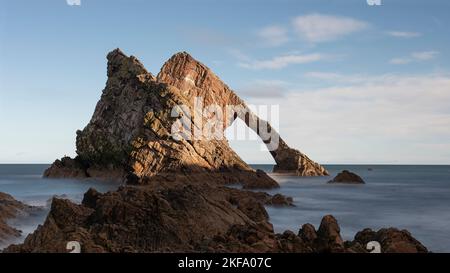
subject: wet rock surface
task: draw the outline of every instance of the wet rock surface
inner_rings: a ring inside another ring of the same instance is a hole
[[[335,178],[328,182],[328,183],[333,184],[333,183],[342,184],[365,184],[364,180],[359,176],[356,174],[346,170],[344,170],[335,177]]]
[[[14,237],[18,237],[21,235],[21,231],[14,228],[8,225],[8,221],[17,217],[22,214],[26,213],[32,209],[32,207],[25,204],[14,199],[11,195],[4,193],[0,192],[0,246],[8,240]]]
[[[367,241],[380,240],[384,252],[427,252],[426,248],[405,231],[389,229],[376,232],[365,230],[357,234],[353,242],[344,242],[341,237],[339,225],[334,217],[325,215],[317,231],[310,223],[303,225],[297,235],[290,230],[280,234],[275,234],[263,204],[263,194],[226,188],[222,186],[213,186],[209,183],[181,183],[168,182],[142,186],[123,186],[116,191],[102,194],[93,189],[86,192],[82,204],[78,205],[68,200],[54,198],[49,215],[43,225],[39,226],[36,231],[28,236],[23,244],[9,246],[4,252],[67,252],[66,245],[70,240],[80,242],[82,252],[196,252],[253,252],[318,253],[369,252],[364,248]]]
[[[44,224],[38,228],[35,232],[27,237],[23,245],[9,247],[6,252],[66,252],[65,248],[68,241],[79,241],[84,252],[154,252],[193,251],[194,242],[200,241],[207,237],[212,237],[221,233],[225,234],[233,225],[254,226],[260,228],[259,221],[271,228],[267,221],[267,213],[261,203],[250,195],[245,199],[239,200],[238,204],[230,203],[231,194],[226,187],[211,186],[206,183],[179,183],[168,182],[153,184],[149,186],[131,186],[121,187],[118,191],[101,194],[91,188],[85,195],[81,205],[74,204],[68,200],[54,198],[50,212]]]
[[[350,247],[354,247],[363,246],[372,241],[380,242],[381,247],[381,251],[384,253],[427,253],[428,251],[426,247],[422,245],[419,241],[414,238],[409,231],[405,230],[401,230],[394,228],[384,228],[377,231],[374,231],[370,229],[365,229],[361,231],[356,234],[355,239],[350,245]]]

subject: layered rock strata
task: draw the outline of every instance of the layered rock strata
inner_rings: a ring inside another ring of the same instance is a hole
[[[268,127],[272,137],[264,142],[271,146],[271,139],[279,139],[277,148],[270,151],[276,162],[275,171],[290,172],[300,175],[324,175],[328,174],[324,168],[296,150],[289,148],[270,125],[248,110],[247,105],[209,69],[186,53],[177,53],[163,67],[156,78],[133,56],[129,57],[117,49],[108,54],[108,81],[89,124],[82,131],[77,131],[76,146],[77,157],[73,159],[67,157],[57,161],[45,172],[44,176],[55,178],[84,178],[88,177],[125,180],[131,184],[146,184],[152,181],[182,179],[191,180],[206,179],[224,184],[241,183],[247,188],[269,188],[278,187],[277,183],[262,171],[255,171],[242,160],[231,148],[225,138],[199,139],[185,134],[198,131],[203,132],[210,119],[198,110],[196,102],[201,97],[204,108],[215,104],[226,109],[226,105],[240,106],[239,110],[223,117],[223,127],[214,127],[213,133],[220,135],[237,118],[242,118],[248,125],[258,121]],[[181,121],[188,122],[189,127],[174,134],[173,126]],[[258,134],[262,134],[258,125],[255,129]]]

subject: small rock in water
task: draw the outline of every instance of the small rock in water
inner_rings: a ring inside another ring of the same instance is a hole
[[[358,175],[347,170],[345,170],[340,173],[332,180],[327,183],[333,183],[352,184],[365,184],[364,180],[359,176]]]

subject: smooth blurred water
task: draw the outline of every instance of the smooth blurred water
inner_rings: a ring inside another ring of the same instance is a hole
[[[293,197],[296,208],[268,208],[269,215],[276,231],[281,232],[287,229],[297,232],[301,225],[305,223],[311,223],[318,227],[323,216],[329,214],[334,215],[339,222],[344,239],[352,239],[356,232],[368,227],[374,229],[385,227],[396,227],[409,230],[414,236],[432,251],[437,252],[450,252],[450,166],[422,166],[360,165],[330,165],[325,167],[331,172],[330,177],[322,177],[310,178],[286,176],[270,174],[281,184],[281,188],[270,192],[277,192]],[[358,173],[367,183],[363,185],[350,185],[326,184],[331,178],[344,169]],[[255,165],[254,167],[271,172],[272,165]]]
[[[396,166],[374,165],[370,166],[354,165],[332,165],[326,167],[331,173],[330,177],[307,178],[269,174],[281,184],[281,189],[269,191],[273,194],[277,192],[293,197],[296,207],[292,208],[267,208],[276,231],[281,232],[287,229],[297,232],[303,223],[313,223],[317,228],[323,215],[333,214],[339,222],[344,239],[352,239],[356,232],[367,227],[374,229],[390,226],[407,229],[433,252],[450,252],[450,166]],[[42,179],[42,173],[49,165],[0,165],[0,191],[11,194],[17,199],[28,204],[43,207],[30,215],[11,221],[12,225],[24,232],[23,236],[14,242],[19,242],[45,220],[49,207],[48,200],[55,195],[62,196],[79,203],[90,186],[102,192],[115,189],[120,185],[112,182],[89,180],[76,180]],[[325,183],[344,168],[357,173],[366,181],[366,185],[338,185]],[[255,167],[271,173],[272,165],[254,165]]]
[[[115,189],[119,186],[117,182],[116,183],[104,181],[89,180],[51,179],[45,179],[41,177],[44,171],[49,165],[40,164],[30,165],[0,164],[0,192],[4,192],[10,194],[16,199],[30,205],[39,207],[28,215],[23,215],[15,219],[11,220],[7,223],[23,232],[21,237],[6,244],[0,246],[1,249],[10,243],[18,243],[24,240],[27,235],[35,230],[38,225],[43,223],[47,215],[50,208],[50,201],[53,196],[58,196],[79,203],[82,199],[85,192],[92,186],[99,191],[104,192]]]

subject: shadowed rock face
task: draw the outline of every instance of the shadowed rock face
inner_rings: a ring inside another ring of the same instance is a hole
[[[117,49],[108,54],[108,81],[89,124],[81,131],[77,131],[76,143],[78,156],[74,159],[66,158],[56,161],[45,173],[45,177],[86,177],[126,179],[131,183],[144,184],[150,181],[184,178],[189,180],[207,177],[222,183],[241,183],[248,188],[270,188],[279,186],[274,180],[261,172],[256,172],[245,163],[230,147],[226,139],[199,140],[195,139],[187,139],[175,140],[171,134],[172,125],[180,118],[171,114],[175,106],[183,105],[187,107],[181,114],[190,121],[194,130],[199,127],[199,119],[195,110],[194,97],[203,97],[204,107],[212,104],[221,106],[230,105],[242,105],[244,109],[248,109],[244,102],[204,65],[198,62],[186,53],[175,54],[164,66],[156,78],[133,56],[129,57]],[[271,152],[277,162],[276,171],[287,171],[302,175],[326,175],[327,171],[299,152],[288,147],[284,141],[280,139],[278,148]],[[251,111],[241,117],[249,124],[258,119]],[[225,116],[223,131],[239,116],[236,112],[230,120]],[[206,118],[199,115],[203,125],[207,122]],[[187,108],[193,116],[186,114]]]
[[[11,196],[5,193],[0,192],[0,245],[4,243],[8,240],[14,237],[17,237],[21,235],[21,231],[18,230],[8,225],[7,221],[18,216],[19,214],[23,213],[32,208],[16,200]]]
[[[428,252],[427,248],[414,238],[409,231],[405,230],[401,230],[394,228],[384,228],[377,231],[374,231],[370,229],[365,229],[359,232],[355,236],[355,240],[350,244],[353,248],[357,245],[365,245],[369,242],[376,241],[380,243],[382,251],[385,253],[424,253]]]
[[[265,193],[248,192],[205,183],[166,183],[162,182],[140,187],[126,186],[117,191],[101,194],[91,188],[85,195],[81,205],[74,204],[67,200],[54,198],[50,212],[44,224],[26,238],[24,244],[8,246],[3,252],[67,252],[66,247],[68,241],[76,241],[80,243],[82,252],[87,253],[110,252],[243,252],[255,253],[268,252],[303,253],[343,253],[352,252],[367,253],[365,246],[369,241],[379,240],[382,252],[427,252],[427,249],[411,236],[408,232],[394,229],[383,229],[377,232],[366,230],[359,232],[352,242],[343,242],[338,224],[335,218],[329,215],[324,217],[317,231],[311,224],[304,224],[297,235],[290,230],[280,234],[275,234],[263,205]]]
[[[68,241],[77,241],[81,243],[83,252],[151,252],[194,251],[194,243],[219,234],[225,234],[234,225],[253,226],[261,232],[272,232],[272,226],[267,222],[268,218],[266,211],[254,193],[213,186],[209,183],[199,183],[161,182],[150,185],[121,187],[117,191],[102,194],[92,189],[85,193],[81,206],[74,204],[68,200],[54,198],[52,204],[50,212],[44,224],[28,237],[22,245],[9,247],[7,252],[66,252],[66,245]]]

